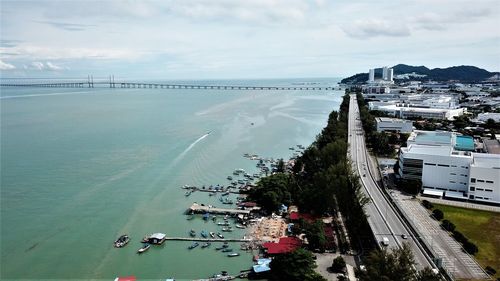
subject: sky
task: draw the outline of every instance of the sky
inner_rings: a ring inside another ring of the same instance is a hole
[[[431,68],[461,65],[473,65],[492,71],[500,71],[500,0],[378,0],[209,0],[165,0],[159,1],[139,0],[62,1],[44,0],[31,1],[17,0],[0,0],[0,72],[2,77],[53,77],[84,78],[91,74],[95,77],[105,77],[112,74],[117,78],[140,79],[236,79],[326,77],[344,77],[376,67],[391,66],[401,63],[426,66]]]

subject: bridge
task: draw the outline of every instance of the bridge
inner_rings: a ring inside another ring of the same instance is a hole
[[[110,76],[109,81],[100,81],[94,82],[93,77],[90,76],[86,81],[81,81],[76,82],[72,81],[60,82],[25,82],[25,80],[12,82],[7,79],[3,79],[0,83],[0,87],[27,87],[50,88],[86,88],[103,87],[128,89],[132,88],[141,89],[187,89],[210,90],[225,90],[270,91],[298,91],[323,91],[340,90],[340,87],[321,87],[306,85],[278,86],[255,86],[233,85],[208,85],[186,84],[155,83],[141,82],[119,82],[115,81],[113,76]]]

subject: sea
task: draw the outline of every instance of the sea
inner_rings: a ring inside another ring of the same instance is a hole
[[[215,249],[217,242],[208,248],[187,249],[191,241],[168,241],[140,255],[135,252],[141,247],[140,240],[147,234],[161,232],[173,237],[188,237],[189,230],[220,232],[220,226],[199,216],[187,221],[185,211],[195,202],[224,208],[218,197],[201,191],[185,197],[184,185],[228,185],[227,176],[240,167],[251,174],[257,172],[256,162],[243,157],[244,152],[264,157],[290,159],[297,144],[308,146],[326,124],[329,113],[338,109],[344,91],[257,90],[145,89],[108,88],[102,85],[94,88],[42,88],[0,87],[1,179],[0,194],[1,226],[0,247],[1,251],[0,276],[1,280],[56,280],[112,280],[116,277],[133,275],[140,280],[164,280],[168,278],[187,280],[206,278],[224,270],[234,275],[253,266],[252,253],[240,250],[240,243],[231,243],[230,247],[242,255],[230,258]],[[333,78],[314,79],[202,81],[165,81],[172,83],[185,83],[203,85],[286,86],[334,87],[340,80]],[[113,248],[113,241],[122,234],[128,234],[132,241],[123,248]],[[243,238],[245,230],[223,233],[230,238]],[[236,194],[230,194],[229,198],[236,201]]]

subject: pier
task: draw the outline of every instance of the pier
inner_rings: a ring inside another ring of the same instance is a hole
[[[252,239],[248,239],[242,238],[241,239],[235,238],[227,238],[223,239],[219,238],[205,238],[187,237],[165,237],[165,240],[176,241],[189,241],[208,242],[249,242],[253,241]]]
[[[193,203],[191,207],[190,206],[189,211],[196,213],[202,213],[223,214],[242,214],[246,215],[250,214],[250,210],[229,209],[223,208],[217,208],[205,206],[200,205],[196,203]]]

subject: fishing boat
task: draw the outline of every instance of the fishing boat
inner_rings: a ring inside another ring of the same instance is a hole
[[[236,224],[235,227],[240,229],[244,229],[246,227],[240,224]]]
[[[193,191],[187,191],[185,194],[186,197],[190,196],[192,192]]]
[[[192,214],[188,215],[186,218],[187,220],[191,220],[194,219],[195,216]]]
[[[218,246],[220,247],[216,247],[215,250],[218,251],[224,249],[224,247],[222,246]]]
[[[209,237],[208,236],[207,232],[204,230],[201,231],[201,236],[205,238]]]
[[[227,180],[231,180],[229,181],[233,180],[232,176],[229,176],[228,175]]]
[[[114,241],[114,247],[119,248],[124,247],[130,240],[129,236],[125,234],[126,235],[121,235],[119,238]]]
[[[193,249],[199,246],[199,243],[197,242],[195,242],[187,248],[190,250]]]
[[[217,235],[219,238],[224,239],[224,237],[221,233],[217,233]]]
[[[230,257],[235,257],[241,255],[238,253],[231,253],[226,256]]]
[[[195,230],[191,229],[189,233],[189,234],[191,237],[195,237],[196,235],[196,234]]]
[[[204,221],[205,220],[208,220],[209,218],[209,213],[205,213],[203,216]]]
[[[226,248],[222,249],[222,252],[231,252],[234,250],[231,248]]]
[[[206,248],[210,246],[212,244],[209,242],[202,244],[201,248]]]
[[[139,254],[143,253],[148,250],[150,250],[148,249],[152,246],[149,244],[143,244],[143,246],[139,249],[138,249],[137,253]]]
[[[215,238],[215,233],[213,232],[209,232],[209,235],[213,238]]]
[[[229,226],[229,222],[225,221],[223,222],[218,222],[217,225],[222,226]]]
[[[228,196],[230,193],[231,192],[225,192],[220,196]]]
[[[231,227],[223,227],[222,230],[224,232],[232,232],[233,230],[232,231]]]

